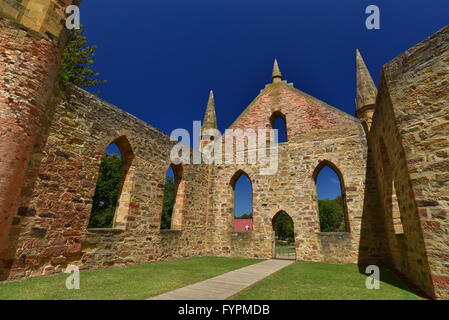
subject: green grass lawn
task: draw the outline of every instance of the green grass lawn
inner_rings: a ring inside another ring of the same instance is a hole
[[[200,257],[175,261],[154,263],[129,267],[99,270],[82,271],[80,278],[80,290],[66,290],[65,281],[68,275],[64,274],[42,278],[37,278],[21,281],[0,284],[0,300],[13,299],[41,299],[48,300],[59,299],[63,300],[90,299],[144,299],[222,274],[240,268],[259,262],[261,260],[215,257]]]
[[[167,262],[161,262],[143,265],[120,268],[85,271],[81,272],[80,290],[68,290],[65,286],[66,274],[0,284],[0,300],[13,299],[42,299],[46,300],[59,299],[144,299],[219,275],[227,272],[260,262],[260,260],[216,257],[201,257]],[[404,285],[388,269],[381,269],[381,290],[369,290],[365,288],[366,275],[360,273],[357,265],[338,265],[319,263],[296,262],[250,287],[237,295],[232,299],[259,300],[263,299],[274,300],[310,300],[373,299],[410,300],[418,298],[408,291]]]
[[[340,265],[317,263],[296,262],[248,288],[237,295],[232,299],[243,300],[343,300],[349,299],[354,300],[417,300],[416,296],[407,290],[405,286],[398,280],[392,272],[387,269],[381,269],[381,274],[380,278],[381,282],[379,290],[368,290],[365,286],[367,275],[361,274],[357,265]]]

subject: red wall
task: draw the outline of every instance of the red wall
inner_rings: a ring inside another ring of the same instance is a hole
[[[249,225],[249,227],[250,227],[248,231],[253,231],[253,220],[251,219],[235,219],[234,222],[234,231],[239,232],[245,232],[246,230],[246,226]]]

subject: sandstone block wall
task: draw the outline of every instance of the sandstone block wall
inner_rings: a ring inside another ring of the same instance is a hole
[[[142,263],[164,259],[200,255],[205,251],[204,232],[206,215],[208,187],[207,180],[208,168],[202,165],[186,166],[183,171],[186,201],[183,210],[182,228],[178,231],[160,231],[160,223],[165,175],[170,163],[170,152],[173,144],[168,136],[130,115],[80,89],[71,86],[58,93],[56,105],[51,115],[50,126],[34,149],[22,192],[20,205],[13,222],[9,240],[9,256],[5,258],[9,272],[3,276],[9,279],[46,274],[59,271],[68,263],[77,264],[84,268],[97,268]],[[94,230],[87,229],[100,164],[105,148],[118,138],[127,139],[131,150],[124,152],[125,157],[132,152],[133,158],[126,178],[129,198],[118,206],[125,214],[122,225],[118,229]]]
[[[78,5],[81,0],[0,0],[0,11],[1,15],[13,20],[17,22],[21,25],[43,35],[45,34],[54,39],[59,38],[64,31],[64,24],[60,22],[65,20],[65,7],[72,4]]]
[[[366,141],[362,125],[359,120],[341,112],[297,90],[285,83],[269,84],[236,121],[231,128],[264,128],[271,127],[270,118],[274,112],[280,112],[285,115],[288,141],[279,145],[279,168],[275,175],[261,175],[259,170],[267,165],[215,165],[213,169],[213,182],[212,186],[214,218],[214,253],[221,255],[269,258],[273,256],[273,246],[274,234],[272,226],[272,218],[280,211],[284,211],[290,215],[294,221],[296,254],[298,260],[346,263],[355,263],[358,259],[359,241],[362,215],[363,217],[366,163]],[[340,173],[347,205],[348,232],[343,234],[332,234],[320,233],[317,197],[315,179],[317,172],[323,164],[329,164]],[[254,230],[248,234],[233,233],[234,201],[231,180],[238,171],[244,172],[252,181]]]
[[[0,256],[3,254],[11,224],[18,206],[18,199],[28,164],[35,142],[42,131],[48,124],[48,105],[51,99],[59,63],[60,43],[14,22],[0,17],[0,155]]]
[[[449,200],[448,196],[449,184],[449,138],[449,26],[429,38],[388,63],[384,68],[374,119],[374,126],[371,139],[377,158],[376,164],[378,168],[379,177],[383,177],[380,161],[380,140],[384,141],[389,159],[391,163],[396,190],[404,231],[404,235],[395,235],[391,226],[391,217],[389,207],[385,213],[385,222],[388,226],[388,236],[393,265],[425,290],[430,295],[448,299],[449,285],[449,219]],[[380,178],[379,183],[384,197],[389,196],[392,187]]]

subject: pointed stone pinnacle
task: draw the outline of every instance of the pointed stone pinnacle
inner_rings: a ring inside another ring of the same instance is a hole
[[[357,48],[356,52],[357,78],[357,89],[356,108],[359,109],[370,105],[374,105],[376,101],[377,89],[367,67],[359,50]]]
[[[280,71],[279,65],[277,59],[275,59],[274,62],[273,70],[272,75],[272,81],[273,83],[277,82],[281,82],[282,80],[282,73]]]
[[[210,90],[209,100],[208,101],[208,105],[210,104],[215,105],[214,99],[214,95],[213,90]]]
[[[215,108],[214,94],[212,90],[211,89],[209,96],[208,102],[202,128],[205,129],[215,129],[217,128],[217,124]]]

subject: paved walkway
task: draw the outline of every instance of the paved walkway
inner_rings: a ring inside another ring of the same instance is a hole
[[[203,281],[178,289],[160,295],[147,300],[224,300],[236,294],[259,281],[293,263],[295,261],[283,260],[268,260],[229,272],[213,278]]]

